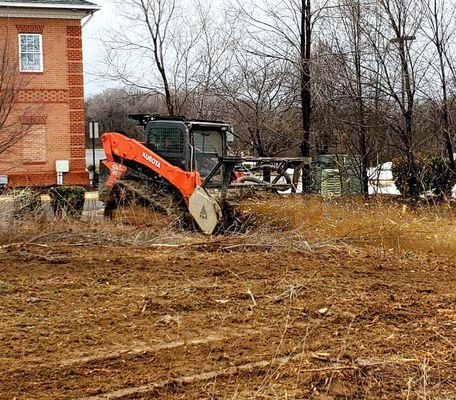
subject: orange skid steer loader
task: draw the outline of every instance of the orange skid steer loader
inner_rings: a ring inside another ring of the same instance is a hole
[[[168,117],[138,114],[129,116],[144,128],[146,139],[143,143],[119,133],[106,133],[101,137],[106,159],[101,161],[100,170],[100,199],[105,203],[105,215],[110,215],[126,193],[153,208],[168,214],[175,214],[195,223],[204,234],[211,234],[219,227],[228,227],[233,221],[233,211],[228,199],[228,192],[261,189],[275,191],[296,190],[295,185],[299,176],[299,172],[307,161],[303,158],[242,158],[229,155],[229,144],[234,138],[233,129],[229,124],[217,121],[192,120],[181,117]],[[277,172],[271,184],[258,178],[255,173],[267,169]],[[291,167],[294,171],[293,180],[287,172]],[[244,164],[256,165],[249,170]]]

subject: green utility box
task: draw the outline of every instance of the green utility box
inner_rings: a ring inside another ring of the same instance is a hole
[[[360,158],[356,156],[333,154],[328,155],[321,155],[317,156],[311,167],[312,181],[313,189],[325,196],[356,195],[362,193],[362,188],[359,170],[360,170]],[[339,180],[339,185],[334,184],[337,177]],[[333,195],[330,191],[334,191]]]
[[[321,173],[321,195],[324,197],[337,197],[342,195],[341,179],[339,169],[324,169]]]

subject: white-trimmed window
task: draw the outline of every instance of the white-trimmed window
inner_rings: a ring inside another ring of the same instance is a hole
[[[19,46],[20,68],[20,72],[43,72],[43,62],[42,39],[42,34],[19,34]]]

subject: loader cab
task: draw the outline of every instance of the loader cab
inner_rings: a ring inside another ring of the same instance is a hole
[[[189,145],[189,141],[190,139],[186,125],[183,121],[165,120],[155,120],[148,123],[146,127],[146,144],[148,148],[159,155],[172,164],[181,168],[187,171],[190,170],[191,166],[190,160],[191,156]]]
[[[231,127],[227,123],[212,121],[203,121],[180,119],[165,118],[161,119],[156,118],[147,123],[145,131],[146,135],[146,143],[147,147],[174,165],[179,167],[187,171],[199,171],[202,178],[206,177],[218,163],[218,157],[227,155],[228,142],[231,136]]]

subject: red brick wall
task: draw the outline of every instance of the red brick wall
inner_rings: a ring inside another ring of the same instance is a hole
[[[85,160],[84,112],[84,101],[81,28],[79,20],[57,19],[0,18],[0,38],[8,38],[9,48],[12,57],[18,57],[18,33],[41,33],[43,48],[43,73],[21,73],[21,78],[27,81],[26,88],[21,92],[16,110],[19,114],[25,109],[35,117],[37,128],[44,129],[45,138],[40,142],[40,147],[45,143],[46,161],[42,160],[43,148],[36,149],[40,159],[33,160],[33,149],[23,150],[23,146],[31,146],[33,141],[28,138],[23,139],[5,154],[0,154],[0,175],[8,175],[11,186],[28,185],[49,185],[56,184],[55,161],[61,159],[70,160],[70,173],[64,175],[64,184],[88,184]]]
[[[68,61],[67,68],[68,76],[69,98],[70,140],[70,168],[78,170],[84,170],[86,165],[85,160],[85,146],[84,123],[84,107],[83,88],[82,59],[82,34],[80,26],[67,26],[67,37]]]

